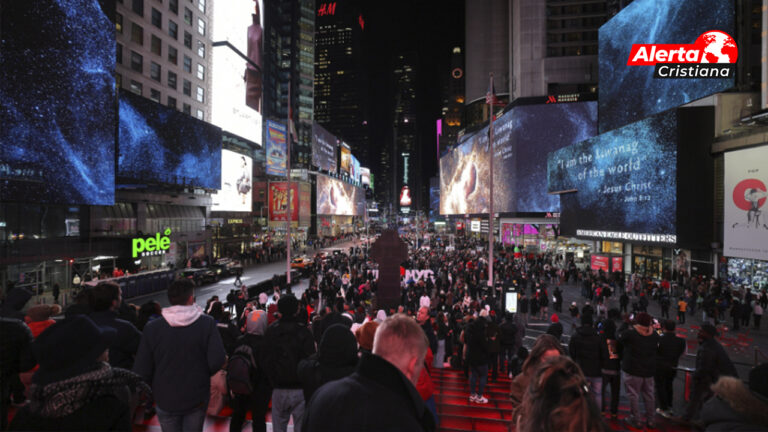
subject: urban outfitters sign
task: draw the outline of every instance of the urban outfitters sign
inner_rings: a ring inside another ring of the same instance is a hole
[[[161,233],[156,233],[155,237],[149,237],[145,239],[141,238],[136,238],[132,239],[132,257],[136,259],[139,255],[143,257],[148,256],[165,254],[170,248],[170,239],[171,229],[167,228],[161,237]]]

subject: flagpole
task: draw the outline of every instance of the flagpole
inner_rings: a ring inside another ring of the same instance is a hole
[[[493,236],[494,220],[494,198],[493,165],[494,155],[493,140],[494,104],[495,94],[493,82],[493,73],[490,73],[490,81],[489,92],[490,96],[487,101],[489,104],[489,138],[490,178],[489,216],[488,233],[489,250],[488,271],[488,284],[491,290],[491,295],[495,298],[495,290],[493,280],[493,264],[494,260],[493,251],[494,240]]]
[[[292,208],[292,194],[290,173],[291,169],[291,148],[292,144],[291,133],[291,84],[289,79],[288,88],[287,107],[286,138],[287,136],[286,145],[287,149],[286,154],[286,170],[287,184],[288,206],[288,214],[286,220],[286,288],[290,290],[291,280],[291,245],[292,247],[291,236]]]

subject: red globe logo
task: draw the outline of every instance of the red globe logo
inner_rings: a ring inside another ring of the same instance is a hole
[[[757,179],[745,179],[737,184],[734,188],[732,197],[735,205],[740,209],[744,211],[748,211],[752,209],[752,203],[749,199],[753,190],[758,191],[762,191],[764,194],[767,190],[765,184],[761,181]],[[767,198],[763,197],[757,200],[757,208],[763,207]]]
[[[700,35],[695,44],[701,47],[702,53],[702,57],[699,63],[736,63],[738,56],[738,48],[734,39],[727,33],[717,30],[713,30]]]

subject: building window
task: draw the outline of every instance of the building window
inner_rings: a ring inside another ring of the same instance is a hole
[[[161,80],[161,66],[155,62],[151,62],[150,75],[151,78],[156,81],[160,82]]]
[[[196,112],[196,117],[201,120],[204,120],[204,114],[203,110],[197,109]]]
[[[185,31],[184,34],[184,46],[190,49],[192,49],[192,36],[189,32]]]
[[[176,98],[169,96],[168,95],[167,102],[167,106],[171,107],[175,109],[177,108],[177,102]]]
[[[198,63],[197,66],[197,75],[198,79],[203,80],[205,79],[205,66],[203,65]]]
[[[141,46],[143,46],[143,28],[137,24],[136,23],[132,23],[131,34],[131,41]]]
[[[178,15],[178,0],[169,0],[169,10],[173,13],[177,15]]]
[[[205,34],[205,22],[202,18],[198,17],[198,32],[199,34],[204,36]]]
[[[121,44],[117,43],[116,57],[116,61],[118,64],[122,64],[123,60],[122,61],[123,47]]]
[[[118,73],[116,73],[116,88],[121,88],[122,84],[122,75]]]
[[[178,26],[174,21],[170,20],[168,22],[168,34],[175,40],[177,40],[178,34]]]
[[[161,39],[154,35],[151,35],[151,52],[159,56],[161,56],[161,45],[162,47]]]
[[[205,44],[203,41],[199,40],[197,42],[197,53],[199,57],[204,58],[205,58]]]
[[[169,45],[168,50],[168,61],[173,64],[177,65],[178,56],[178,52],[176,48]]]
[[[184,14],[184,20],[188,25],[192,26],[193,20],[193,14],[191,10],[185,7]]]
[[[190,105],[185,103],[184,105],[183,103],[183,112],[188,115],[191,115],[191,107]]]
[[[144,7],[144,0],[133,0],[132,3],[132,8],[133,12],[143,17]]]
[[[143,59],[142,55],[139,54],[134,51],[131,51],[131,69],[137,72],[142,73],[143,73]]]
[[[116,27],[116,32],[122,34],[123,32],[123,17],[120,13],[116,13],[115,17]]]
[[[177,89],[177,76],[176,72],[168,71],[167,76],[167,81],[168,87],[173,89]]]
[[[185,79],[183,81],[183,94],[191,97],[191,82]]]
[[[202,87],[198,86],[197,86],[196,90],[197,90],[196,96],[196,100],[199,102],[203,103],[204,101],[204,90]]]
[[[192,62],[191,58],[185,55],[183,61],[183,70],[188,73],[192,73]]]
[[[150,99],[158,103],[160,103],[160,101],[161,95],[159,90],[154,89],[150,89]]]
[[[198,0],[198,8],[200,12],[205,13],[206,11],[206,1],[204,0]]]
[[[132,80],[131,79],[130,86],[130,91],[138,95],[142,95],[142,84],[136,81]]]
[[[162,27],[162,16],[161,12],[154,8],[152,8],[152,12],[151,21],[154,26],[161,29]]]

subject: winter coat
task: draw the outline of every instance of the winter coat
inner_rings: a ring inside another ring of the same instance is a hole
[[[478,318],[469,324],[465,333],[465,341],[467,345],[467,360],[470,366],[481,366],[489,364],[489,352],[487,334],[487,320],[483,318]]]
[[[356,339],[352,332],[344,326],[340,324],[329,327],[324,334],[317,352],[305,359],[300,360],[298,367],[298,377],[302,383],[305,401],[309,401],[316,390],[324,384],[350,375],[355,371],[358,360]]]
[[[109,363],[114,367],[118,367],[128,369],[132,368],[135,356],[138,349],[141,338],[141,334],[135,326],[135,325],[125,320],[119,319],[116,312],[109,310],[94,312],[90,314],[90,318],[99,326],[106,327],[111,327],[117,331],[117,335],[114,341],[109,347]]]
[[[656,370],[675,370],[678,364],[680,357],[686,352],[686,340],[677,336],[673,333],[664,333],[659,339],[658,349],[657,347],[656,366]]]
[[[701,412],[701,419],[704,424],[706,431],[761,432],[768,432],[768,401],[755,396],[738,378],[728,377],[721,377],[712,388],[715,395],[706,402]]]
[[[569,344],[569,353],[572,358],[581,368],[585,376],[590,377],[600,377],[602,373],[601,370],[601,345],[602,341],[600,336],[595,329],[590,325],[579,327],[576,332],[571,338]]]
[[[501,335],[499,327],[495,322],[488,322],[486,334],[488,342],[488,350],[490,354],[499,353],[501,350],[501,343],[500,341]]]
[[[696,369],[693,376],[694,383],[702,383],[708,385],[715,383],[720,376],[729,376],[738,377],[738,374],[730,358],[720,343],[713,338],[707,338],[701,343],[697,352],[696,361]]]
[[[515,346],[516,340],[515,338],[517,330],[515,323],[510,319],[506,319],[500,326],[501,337],[500,340],[501,346],[510,348]]]
[[[564,332],[563,326],[560,322],[556,322],[549,325],[547,329],[546,333],[551,335],[558,339],[559,340],[561,340],[563,332]]]
[[[656,362],[656,355],[659,337],[650,326],[646,327],[637,324],[619,334],[618,342],[622,345],[623,350],[622,357],[622,370],[628,374],[634,376],[647,378],[655,376]]]

